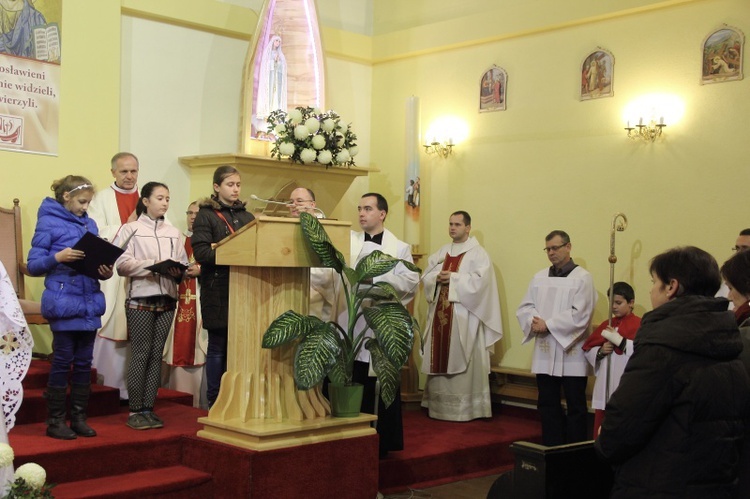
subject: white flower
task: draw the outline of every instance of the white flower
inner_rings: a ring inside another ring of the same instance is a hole
[[[325,137],[321,135],[315,135],[312,139],[312,145],[316,150],[320,150],[324,148],[326,144]]]
[[[282,155],[287,156],[291,156],[293,155],[295,151],[295,147],[293,143],[289,142],[284,142],[279,145],[279,151]]]
[[[358,153],[358,146],[353,146],[349,148],[349,155],[352,157],[356,156]]]
[[[26,483],[32,488],[37,489],[41,489],[44,485],[46,481],[46,472],[41,466],[35,463],[26,463],[21,466],[15,471],[14,480],[18,478],[23,478]]]
[[[13,463],[14,455],[13,449],[9,445],[4,443],[0,443],[0,468],[2,468],[10,465]]]
[[[277,124],[274,129],[277,135],[281,135],[286,133],[287,129],[285,124],[283,122],[278,124]]]
[[[345,139],[344,135],[338,134],[337,135],[337,140],[336,145],[339,147],[343,147],[345,143]]]
[[[324,131],[329,133],[333,131],[336,125],[335,121],[330,118],[326,118],[322,123],[322,128]]]
[[[332,153],[328,150],[324,150],[318,153],[317,161],[321,164],[327,165],[328,164],[332,161]]]
[[[300,159],[301,159],[303,163],[311,163],[315,161],[317,155],[314,149],[306,148],[301,151],[300,155]]]
[[[293,125],[297,125],[301,123],[303,118],[303,117],[302,113],[300,109],[295,108],[288,113],[288,116]]]
[[[313,117],[310,118],[309,118],[305,121],[305,125],[309,131],[309,132],[314,134],[315,133],[320,129],[320,124],[319,120]]]
[[[344,163],[348,162],[351,158],[350,157],[349,151],[346,149],[342,149],[336,156],[336,162],[339,163]]]
[[[320,108],[315,107],[312,112],[314,115],[318,115],[322,114],[322,112]]]
[[[300,140],[305,140],[310,134],[310,132],[308,128],[304,125],[297,125],[294,129],[294,135],[295,139]]]

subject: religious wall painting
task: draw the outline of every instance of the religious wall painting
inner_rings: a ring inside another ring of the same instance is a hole
[[[598,48],[586,56],[583,60],[580,70],[580,100],[590,100],[605,97],[613,97],[614,63],[614,56],[608,51],[600,47],[596,47]]]
[[[483,73],[480,79],[479,100],[479,112],[504,111],[506,107],[507,73],[503,68],[493,65]]]
[[[297,107],[309,107],[325,109],[325,85],[324,54],[318,26],[317,12],[314,0],[264,0],[253,41],[249,47],[244,69],[240,148],[242,153],[269,156],[272,142],[276,139],[266,120],[273,111],[281,110],[285,112]]]
[[[22,152],[56,155],[58,150],[61,56],[62,0],[0,0],[0,149]]]
[[[711,33],[704,39],[702,47],[702,72],[701,83],[705,84],[730,81],[743,79],[744,35],[739,29],[725,25]]]

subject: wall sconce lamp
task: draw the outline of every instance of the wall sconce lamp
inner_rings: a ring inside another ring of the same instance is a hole
[[[663,129],[666,125],[664,122],[664,117],[662,116],[658,124],[653,117],[648,124],[643,124],[643,117],[639,118],[639,123],[631,128],[629,120],[625,129],[627,132],[627,137],[633,140],[640,139],[649,142],[653,142],[662,135]]]
[[[450,137],[445,143],[437,141],[437,139],[433,139],[430,143],[427,143],[423,145],[427,154],[436,154],[442,158],[446,158],[453,153],[452,152],[454,145],[455,145]]]

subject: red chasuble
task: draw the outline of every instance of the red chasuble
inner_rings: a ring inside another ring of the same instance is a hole
[[[449,284],[442,284],[440,289],[432,325],[431,372],[435,374],[443,374],[447,373],[451,339],[453,312],[453,303],[449,301]],[[442,268],[443,271],[457,272],[465,252],[455,256],[446,255]]]
[[[174,325],[172,363],[169,365],[178,366],[195,366],[195,357],[197,322],[197,280],[193,278],[186,278],[178,286],[179,298]],[[189,260],[194,261],[190,238],[186,238],[185,247]]]
[[[121,224],[127,223],[130,216],[135,210],[139,197],[138,191],[129,194],[125,194],[115,190],[115,196]]]

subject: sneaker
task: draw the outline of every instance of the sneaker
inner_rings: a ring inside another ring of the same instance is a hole
[[[156,415],[153,411],[143,412],[142,414],[149,423],[151,428],[163,428],[164,424],[163,420]]]
[[[141,413],[136,413],[129,416],[126,424],[131,428],[137,430],[146,430],[152,428],[151,422]]]

